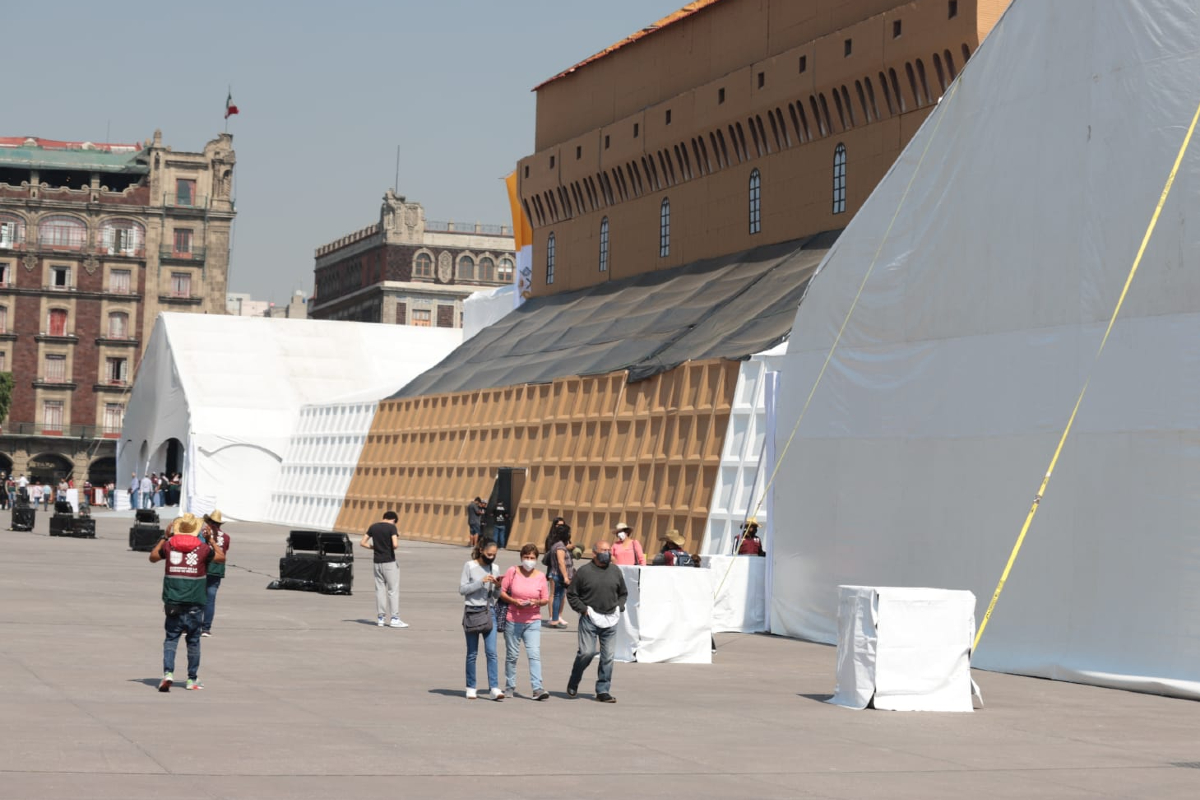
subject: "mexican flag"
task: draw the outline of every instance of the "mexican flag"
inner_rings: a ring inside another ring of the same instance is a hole
[[[231,116],[239,113],[238,107],[233,103],[232,99],[231,90],[227,96],[225,111],[225,119],[227,119]]]

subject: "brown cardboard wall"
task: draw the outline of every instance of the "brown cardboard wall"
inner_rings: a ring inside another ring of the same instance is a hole
[[[687,537],[689,550],[697,550],[703,535],[737,378],[738,362],[714,360],[686,364],[636,384],[627,384],[624,372],[586,378],[567,378],[544,384],[381,402],[335,528],[339,531],[359,533],[389,509],[397,511],[402,538],[466,544],[465,504],[474,496],[487,496],[499,466],[522,467],[528,470],[510,541],[512,550],[529,541],[542,545],[551,519],[561,513],[574,528],[574,540],[585,547],[609,534],[617,521],[626,520],[649,551],[657,551],[660,535],[675,527]]]

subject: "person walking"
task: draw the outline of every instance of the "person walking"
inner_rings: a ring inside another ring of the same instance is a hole
[[[215,614],[215,604],[218,591],[226,572],[226,562],[210,563],[206,578],[206,602],[201,629],[201,637],[210,637],[212,625]],[[222,530],[223,518],[220,510],[215,509],[203,517],[203,538],[214,546],[218,546],[227,555],[231,543],[229,534]]]
[[[130,498],[131,509],[136,511],[139,507],[140,483],[137,478],[136,473],[132,473],[129,486],[127,491]]]
[[[636,566],[646,566],[646,561],[643,549],[640,543],[632,537],[633,529],[624,521],[618,523],[614,530],[616,540],[612,545],[612,562],[617,565]]]
[[[153,508],[153,485],[150,476],[143,476],[139,485],[139,499],[140,505],[137,507],[146,509]]]
[[[486,509],[486,505],[482,499],[477,496],[467,505],[466,509],[469,531],[469,546],[473,548],[477,547],[478,542],[482,526],[482,517]]]
[[[611,545],[604,540],[593,545],[593,559],[579,569],[568,590],[567,598],[570,605],[580,616],[578,631],[578,649],[567,687],[567,694],[572,698],[576,697],[583,674],[599,651],[600,659],[597,676],[595,700],[606,703],[617,702],[610,692],[611,686],[616,635],[616,627],[625,608],[628,592],[621,570],[612,566]]]
[[[561,617],[562,611],[567,590],[576,574],[571,547],[571,527],[564,522],[553,526],[551,534],[552,541],[548,554],[548,579],[554,583],[551,613],[552,618],[547,627],[555,629],[564,629],[569,626]]]
[[[509,523],[509,514],[503,502],[497,502],[494,514],[493,537],[497,543],[499,549],[503,550],[507,547]]]
[[[178,642],[181,635],[186,635],[188,673],[186,689],[195,690],[203,688],[198,675],[201,654],[200,637],[204,608],[207,600],[206,591],[207,568],[211,562],[224,563],[225,555],[219,544],[201,539],[201,521],[188,512],[173,523],[170,535],[160,539],[149,555],[150,562],[166,561],[162,593],[164,607],[166,636],[163,647],[163,676],[158,687],[160,692],[169,692],[174,680],[173,675]]]
[[[460,579],[459,593],[464,597],[464,612],[463,623],[466,640],[466,699],[477,699],[476,679],[479,639],[483,639],[491,700],[503,700],[505,696],[499,685],[496,645],[495,602],[499,595],[498,567],[494,563],[498,550],[496,543],[490,539],[481,537],[473,553],[473,558],[465,562]],[[485,619],[488,626],[485,631],[482,626]]]
[[[383,627],[390,614],[390,627],[397,628],[410,627],[398,617],[398,606],[399,572],[395,552],[399,545],[399,539],[396,524],[398,516],[393,510],[387,510],[381,520],[371,525],[360,541],[362,547],[373,550],[373,571],[375,580],[377,612],[376,626]]]
[[[505,630],[506,656],[505,669],[506,693],[516,696],[516,671],[520,647],[524,643],[529,666],[532,698],[539,701],[548,699],[550,695],[543,687],[540,651],[541,608],[549,603],[549,594],[546,576],[537,568],[538,548],[534,543],[524,544],[520,552],[521,565],[511,567],[505,574],[501,583],[500,600],[508,605]]]

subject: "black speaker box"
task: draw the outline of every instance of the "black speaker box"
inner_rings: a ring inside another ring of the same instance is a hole
[[[143,552],[150,552],[164,534],[163,529],[156,525],[138,523],[129,529],[129,548],[134,551]]]

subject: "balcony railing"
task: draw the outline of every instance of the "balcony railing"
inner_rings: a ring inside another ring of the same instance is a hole
[[[166,193],[164,196],[164,206],[175,208],[185,208],[204,209],[208,207],[207,204],[208,198],[203,196],[189,195],[174,193]]]
[[[201,247],[194,247],[186,251],[178,250],[169,246],[160,248],[160,261],[173,261],[197,263],[203,263],[205,259],[205,249]]]
[[[94,254],[102,256],[133,258],[144,258],[146,254],[145,245],[140,245],[120,248],[101,245],[97,245],[93,250]]]
[[[6,435],[25,436],[51,436],[67,438],[75,438],[84,440],[102,438],[120,434],[120,428],[111,431],[107,426],[83,425],[74,425],[66,426],[59,424],[23,422],[8,422],[3,425],[0,431]]]
[[[512,236],[512,229],[508,226],[466,222],[440,221],[426,220],[425,229],[432,232],[447,232],[477,234],[495,236]]]

